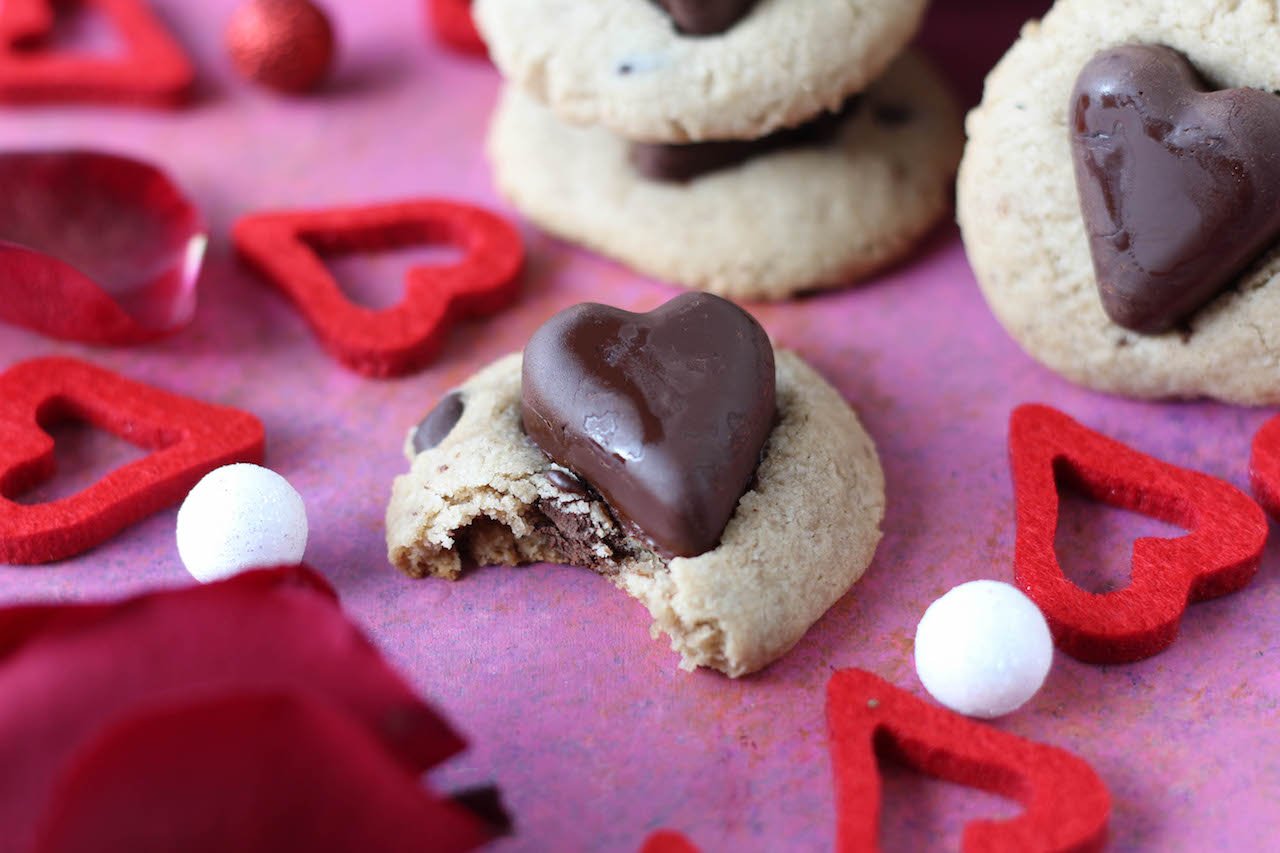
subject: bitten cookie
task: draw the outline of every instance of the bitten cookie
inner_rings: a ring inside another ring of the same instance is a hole
[[[457,578],[466,566],[548,561],[590,567],[645,604],[654,620],[652,634],[667,633],[686,670],[705,665],[735,677],[763,668],[793,647],[812,624],[862,576],[878,545],[885,501],[883,474],[872,442],[840,395],[794,354],[779,351],[776,362],[777,421],[768,434],[758,468],[715,547],[695,557],[664,557],[635,530],[622,525],[598,493],[552,460],[522,430],[522,356],[515,353],[486,368],[448,397],[409,437],[406,448],[412,469],[395,480],[386,521],[390,562],[410,576]]]
[[[987,80],[984,101],[967,119],[970,139],[960,174],[958,210],[968,255],[987,300],[998,319],[1029,354],[1068,378],[1095,389],[1137,397],[1210,397],[1247,405],[1280,403],[1280,239],[1255,230],[1273,228],[1279,194],[1274,157],[1280,103],[1269,103],[1280,86],[1280,69],[1270,56],[1280,30],[1273,3],[1220,0],[1139,0],[1119,5],[1092,0],[1060,0],[1041,23],[1031,23]],[[1178,288],[1200,287],[1206,275],[1226,273],[1225,287],[1188,303]]]
[[[903,257],[949,208],[952,178],[964,143],[958,108],[933,70],[910,53],[899,61],[854,104],[827,143],[803,145],[760,155],[683,183],[666,183],[643,177],[629,159],[629,144],[602,130],[570,127],[514,89],[505,92],[492,124],[489,148],[498,187],[526,216],[548,231],[603,253],[655,278],[739,299],[782,299],[803,291],[846,285]]]
[[[631,140],[674,143],[720,139],[749,139],[804,121],[825,110],[833,110],[880,75],[917,30],[925,0],[763,0],[700,5],[735,8],[719,20],[687,20],[700,4],[679,0],[663,3],[643,0],[475,0],[475,19],[503,76],[570,123],[599,125]]]

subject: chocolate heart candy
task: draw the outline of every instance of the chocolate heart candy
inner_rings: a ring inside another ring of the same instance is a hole
[[[1118,324],[1140,332],[1158,333],[1178,325],[1226,288],[1275,241],[1280,231],[1280,97],[1251,88],[1212,91],[1182,54],[1163,46],[1127,45],[1101,52],[1083,68],[1072,94],[1070,124],[1077,182],[1100,294],[1107,314]]]
[[[690,35],[712,35],[722,33],[728,30],[755,7],[757,0],[657,0],[658,4],[664,9],[673,20],[680,32]]]
[[[752,317],[732,303],[707,293],[683,294],[648,314],[635,314],[599,304],[579,304],[554,316],[532,336],[523,354],[523,421],[527,434],[555,461],[586,479],[621,517],[667,556],[694,556],[714,548],[753,476],[775,418],[775,368],[772,348],[766,333]]]

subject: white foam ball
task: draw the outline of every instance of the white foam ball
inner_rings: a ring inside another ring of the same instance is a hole
[[[179,509],[176,533],[179,556],[192,576],[205,583],[226,578],[250,568],[298,564],[302,560],[308,536],[308,526],[304,502],[299,494],[284,477],[269,469],[245,462],[221,467],[207,474],[190,492]]]
[[[1010,713],[1029,701],[1043,685],[1052,663],[1053,643],[1049,628],[1040,610],[1025,594],[1010,584],[989,580],[977,580],[957,586],[930,605],[918,625],[915,640],[915,661],[918,674],[927,691],[944,706],[967,716],[991,719]]]

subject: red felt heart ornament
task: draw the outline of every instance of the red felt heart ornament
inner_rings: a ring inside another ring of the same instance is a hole
[[[246,412],[206,403],[150,387],[76,359],[56,357],[25,361],[0,374],[0,563],[39,563],[59,560],[93,548],[126,527],[182,499],[201,477],[214,469],[233,462],[261,462],[264,450],[264,431],[260,420]],[[111,472],[95,484],[70,497],[41,504],[23,505],[11,500],[54,473],[54,442],[42,425],[70,415],[153,452]]]
[[[1042,405],[1024,405],[1015,410],[1010,421],[1009,449],[1017,506],[1015,581],[1037,604],[1047,619],[1059,649],[1091,664],[1137,661],[1160,652],[1174,641],[1187,604],[1223,595],[1245,587],[1256,572],[1268,532],[1265,514],[1247,495],[1222,480],[1157,460],[1089,429],[1056,410]],[[1142,538],[1134,541],[1131,584],[1123,589],[1098,595],[1079,588],[1064,575],[1054,548],[1059,513],[1058,478],[1067,480],[1092,499],[1187,528],[1189,534],[1176,538]]]
[[[1084,761],[1059,748],[1023,739],[925,702],[866,671],[852,669],[836,672],[828,686],[827,711],[836,784],[838,850],[856,853],[878,850],[881,784],[877,763],[877,749],[887,752],[919,772],[962,785],[978,788],[1017,800],[1026,808],[1022,815],[1008,821],[973,821],[964,828],[963,849],[967,853],[1034,850],[1049,853],[1082,853],[1103,848],[1110,811],[1110,796],[1104,784]]]
[[[452,201],[420,200],[374,206],[308,211],[253,214],[238,221],[232,235],[240,257],[292,300],[327,350],[347,367],[372,377],[401,375],[423,367],[435,356],[451,323],[460,318],[490,315],[507,306],[516,296],[524,249],[518,231],[504,219],[484,209]],[[350,302],[322,261],[319,254],[380,250],[443,243],[459,247],[466,255],[454,265],[413,267],[407,272],[404,301],[390,309],[374,310]]]
[[[76,0],[95,8],[108,18],[125,44],[125,57],[117,59],[46,50],[42,44],[54,28],[55,0],[7,0],[0,4],[0,103],[89,102],[174,107],[187,102],[194,80],[194,69],[183,51],[155,18],[144,0]]]

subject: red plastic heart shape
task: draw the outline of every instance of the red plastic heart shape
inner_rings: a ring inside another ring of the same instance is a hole
[[[132,344],[156,338],[186,326],[195,314],[197,280],[207,240],[200,214],[163,172],[144,162],[98,152],[72,150],[47,152],[12,152],[0,154],[0,319],[50,336],[96,344]]]
[[[55,561],[89,550],[154,512],[180,501],[199,479],[214,469],[233,462],[261,462],[264,449],[264,430],[258,418],[236,409],[208,404],[135,382],[90,364],[70,358],[44,358],[21,363],[0,374],[0,563],[38,563]],[[41,424],[71,415],[153,452],[110,473],[95,484],[68,498],[28,506],[11,499],[53,474],[54,442]]]
[[[995,793],[1021,802],[1026,810],[1008,821],[973,821],[964,827],[963,850],[969,853],[1034,850],[1049,853],[1082,853],[1104,848],[1110,812],[1110,796],[1104,784],[1086,762],[1061,749],[1018,737],[923,701],[868,672],[852,668],[834,673],[827,690],[827,711],[836,784],[838,849],[850,853],[878,850],[881,787],[876,748],[887,751],[903,763],[929,776]]]
[[[500,216],[474,206],[448,201],[423,200],[364,207],[249,215],[235,224],[233,239],[241,258],[292,300],[327,350],[347,367],[370,376],[397,376],[424,367],[437,353],[452,322],[460,318],[490,315],[506,307],[518,293],[518,276],[523,264],[523,246],[517,230]],[[390,309],[372,310],[349,301],[318,254],[370,251],[441,243],[462,248],[465,257],[453,265],[414,267],[407,272],[404,301]]]
[[[145,0],[77,0],[95,7],[109,19],[125,45],[125,57],[117,59],[44,50],[43,42],[53,29],[56,0],[7,0],[0,4],[0,103],[88,102],[174,107],[187,103],[196,77],[190,61],[149,10]]]
[[[1085,427],[1060,412],[1042,405],[1024,405],[1015,410],[1010,421],[1009,447],[1017,507],[1015,581],[1043,611],[1060,650],[1089,663],[1118,663],[1140,660],[1160,652],[1173,642],[1188,603],[1224,595],[1246,586],[1256,573],[1268,532],[1267,518],[1255,502],[1227,482],[1152,458]],[[1059,476],[1067,479],[1092,499],[1184,527],[1189,534],[1174,539],[1142,538],[1134,542],[1131,585],[1123,589],[1098,595],[1081,589],[1066,577],[1055,554]]]
[[[460,52],[482,56],[488,56],[487,46],[477,31],[472,14],[472,0],[427,0],[428,17],[435,36],[443,43]]]

